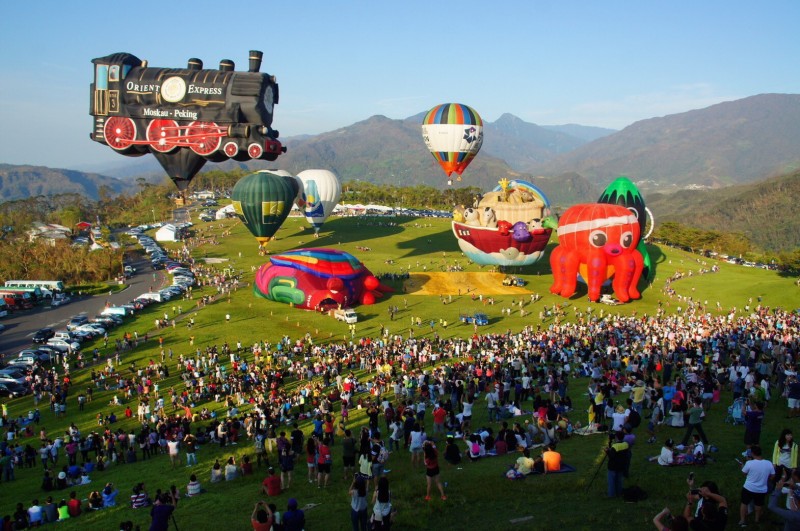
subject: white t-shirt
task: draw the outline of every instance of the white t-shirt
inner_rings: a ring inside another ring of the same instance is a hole
[[[169,454],[172,455],[178,455],[178,445],[179,445],[178,441],[168,441],[167,444],[169,450]]]
[[[424,432],[420,431],[412,431],[410,435],[410,448],[413,449],[417,448],[421,448],[423,443],[425,439]]]
[[[769,476],[775,474],[774,466],[771,462],[764,459],[754,459],[747,462],[742,469],[742,472],[746,473],[747,477],[743,487],[753,493],[766,493],[768,490],[768,482]]]
[[[622,429],[626,417],[625,413],[620,413],[616,412],[612,414],[613,421],[613,425],[612,430],[614,431],[618,431]]]
[[[664,466],[669,466],[673,464],[674,460],[673,452],[669,449],[665,447],[662,447],[660,455],[658,459],[658,464]]]
[[[471,417],[472,415],[472,404],[467,402],[463,402],[463,416],[467,417]]]

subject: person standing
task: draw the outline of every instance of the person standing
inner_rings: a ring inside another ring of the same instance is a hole
[[[332,457],[330,449],[327,445],[324,440],[320,440],[317,449],[317,482],[318,488],[327,487],[329,482],[330,475],[332,464]]]
[[[495,387],[489,392],[487,393],[485,399],[487,402],[488,418],[488,422],[497,422],[498,418],[497,413],[497,404],[499,400],[499,395]]]
[[[755,445],[760,445],[760,437],[764,416],[762,404],[756,401],[750,400],[750,406],[745,414],[745,429],[744,442],[748,449]]]
[[[620,496],[622,494],[623,482],[623,478],[626,474],[628,465],[630,461],[630,448],[627,442],[624,441],[624,433],[618,430],[615,435],[615,442],[606,449],[608,461],[607,470],[608,497],[613,498]]]
[[[430,501],[430,494],[432,483],[435,482],[441,496],[442,501],[448,499],[444,492],[440,477],[440,471],[438,461],[438,452],[432,440],[426,440],[423,446],[424,459],[426,470],[427,489],[425,499],[426,501]]]
[[[346,429],[344,437],[342,440],[342,451],[343,473],[343,479],[346,479],[353,474],[355,469],[356,449],[356,442],[350,429]]]
[[[179,442],[172,436],[171,440],[167,441],[168,452],[171,464],[173,469],[175,469],[176,465],[180,463],[179,454]]]
[[[763,459],[761,447],[757,445],[753,445],[750,449],[751,459],[746,462],[742,468],[742,472],[747,476],[741,492],[740,517],[739,526],[746,526],[746,519],[748,512],[748,505],[752,502],[755,506],[755,521],[758,525],[762,514],[765,498],[768,488],[769,483],[775,475],[775,470],[773,464],[769,461]]]
[[[298,501],[294,498],[289,498],[287,507],[288,509],[283,515],[283,523],[285,531],[302,531],[305,527],[305,518],[304,511],[298,508]]]
[[[150,512],[152,520],[151,522],[150,531],[168,531],[170,518],[173,514],[177,503],[173,490],[169,489],[157,497],[152,507]]]
[[[693,406],[688,410],[688,420],[686,433],[681,444],[686,446],[693,431],[697,431],[704,445],[708,445],[708,440],[702,427],[704,411],[702,405],[702,400],[700,397],[696,397],[693,402]]]
[[[183,440],[185,446],[186,456],[186,466],[189,467],[197,464],[196,451],[197,441],[195,436],[190,432],[188,432]]]
[[[368,527],[367,498],[367,486],[363,478],[359,477],[355,477],[350,487],[349,492],[351,499],[351,521],[353,531],[367,531]]]

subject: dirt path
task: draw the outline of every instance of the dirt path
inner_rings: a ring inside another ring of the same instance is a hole
[[[432,272],[428,273],[412,273],[409,279],[404,282],[405,292],[411,295],[456,295],[474,292],[485,295],[515,295],[528,294],[532,292],[522,287],[508,286],[503,286],[502,282],[506,275],[502,273],[472,272]]]

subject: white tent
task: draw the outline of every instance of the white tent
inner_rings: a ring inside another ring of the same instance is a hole
[[[177,227],[171,224],[165,224],[160,228],[156,231],[155,236],[156,241],[177,241],[177,237],[178,231]]]
[[[227,218],[229,213],[232,214],[236,214],[232,204],[230,204],[216,211],[215,218],[217,220],[219,220]]]

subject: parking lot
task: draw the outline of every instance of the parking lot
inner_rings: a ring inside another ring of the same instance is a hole
[[[124,304],[150,289],[165,284],[165,271],[154,271],[146,258],[142,258],[131,264],[137,271],[126,283],[128,287],[122,291],[110,295],[82,296],[74,296],[69,304],[58,307],[40,306],[30,310],[10,314],[0,322],[7,327],[0,335],[0,353],[6,358],[15,356],[17,352],[31,345],[31,338],[36,331],[44,327],[49,327],[55,330],[63,329],[72,316],[84,313],[91,318],[100,313],[108,301],[112,305]]]

